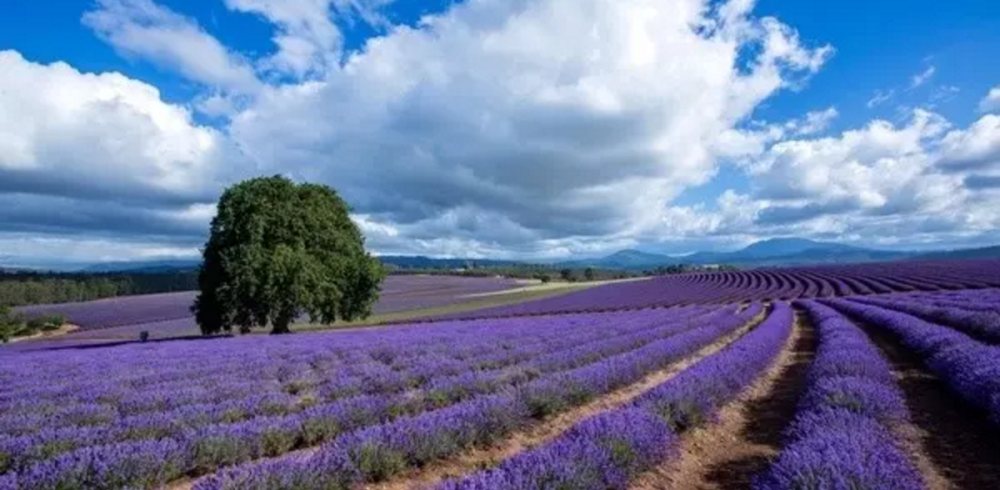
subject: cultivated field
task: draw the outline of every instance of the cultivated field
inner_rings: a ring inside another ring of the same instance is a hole
[[[69,323],[80,327],[73,335],[43,344],[19,345],[21,350],[58,345],[99,344],[111,341],[137,340],[142,331],[148,331],[151,339],[165,339],[201,335],[190,310],[196,292],[181,292],[112,298],[86,302],[20,307],[15,310],[28,314],[63,314]],[[368,321],[398,320],[427,312],[431,314],[441,311],[462,311],[462,305],[474,306],[485,303],[478,296],[522,289],[524,285],[513,279],[486,277],[432,276],[389,276],[385,281],[380,299],[374,307],[374,316]],[[506,304],[499,297],[483,305]],[[541,296],[535,295],[525,299],[534,299]]]
[[[610,489],[990,489],[1000,482],[1000,278],[1000,262],[934,262],[694,274],[598,287],[549,299],[461,314],[458,318],[368,330],[232,338],[24,352],[0,348],[0,489],[155,488],[211,490],[431,489],[435,490]]]

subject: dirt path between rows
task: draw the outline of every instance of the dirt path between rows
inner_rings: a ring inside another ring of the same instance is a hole
[[[527,430],[514,435],[495,447],[466,452],[456,458],[413,471],[388,482],[364,485],[364,490],[400,490],[429,488],[445,479],[462,476],[486,468],[493,467],[505,459],[549,441],[579,422],[598,413],[626,405],[648,390],[668,380],[695,363],[717,352],[742,336],[765,318],[763,314],[732,334],[727,335],[683,360],[673,364],[667,368],[647,376],[638,382],[604,396],[592,402],[557,415],[534,425]]]
[[[875,328],[863,327],[890,362],[897,380],[905,395],[912,420],[912,425],[899,431],[913,460],[922,474],[929,490],[995,490],[1000,488],[1000,431],[991,425],[985,413],[965,403],[941,380],[925,368],[919,358],[910,352],[895,339]]]
[[[807,373],[815,353],[816,339],[815,330],[798,314],[796,323],[785,347],[766,374],[734,401],[726,406],[718,413],[718,421],[696,429],[682,436],[678,454],[668,461],[639,477],[631,486],[632,490],[740,489],[749,487],[753,477],[764,469],[781,450],[783,431],[794,415],[800,394],[805,386]]]

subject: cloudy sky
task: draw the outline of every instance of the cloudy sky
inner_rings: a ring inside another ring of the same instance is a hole
[[[2,2],[0,20],[0,264],[53,264],[197,255],[222,188],[247,177],[277,174],[331,185],[349,201],[372,249],[380,253],[544,259],[608,253],[626,247],[666,253],[733,249],[756,239],[790,235],[897,249],[946,248],[1000,243],[1000,5],[987,1],[870,0],[425,0],[36,0]]]

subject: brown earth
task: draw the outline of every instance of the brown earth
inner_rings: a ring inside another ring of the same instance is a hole
[[[1000,430],[991,425],[986,414],[964,402],[939,378],[925,368],[918,357],[899,344],[896,339],[868,326],[866,331],[879,347],[891,364],[900,387],[904,392],[912,420],[912,425],[898,431],[930,490],[995,490],[1000,488]]]

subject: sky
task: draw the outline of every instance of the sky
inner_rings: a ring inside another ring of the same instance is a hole
[[[607,0],[32,0],[0,1],[0,265],[53,266],[91,262],[198,256],[222,189],[246,178],[277,174],[332,186],[346,201],[375,253],[549,260],[605,254],[627,248],[670,254],[738,248],[759,239],[793,236],[889,249],[923,250],[1000,244],[1000,3],[991,1]]]

